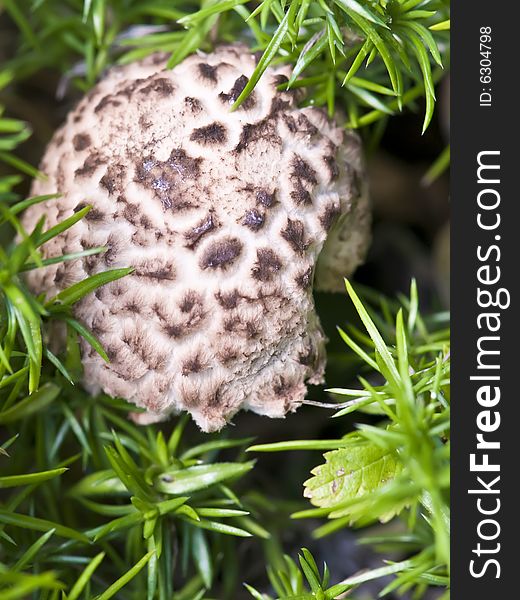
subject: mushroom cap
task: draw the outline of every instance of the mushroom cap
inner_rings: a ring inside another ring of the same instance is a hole
[[[84,219],[43,247],[46,258],[106,245],[106,253],[33,270],[27,278],[32,289],[50,296],[86,277],[111,268],[134,266],[135,273],[100,288],[75,305],[75,315],[99,338],[111,361],[107,363],[85,342],[81,344],[86,389],[122,397],[147,410],[136,417],[139,422],[154,422],[185,409],[205,432],[220,429],[241,407],[270,417],[282,417],[305,399],[306,383],[322,383],[325,360],[325,340],[314,305],[312,290],[317,262],[316,287],[326,290],[342,289],[344,278],[361,262],[368,242],[369,210],[364,188],[359,137],[331,122],[320,108],[298,108],[299,91],[276,91],[290,73],[287,67],[268,68],[250,97],[233,113],[229,108],[245,86],[257,62],[247,48],[237,45],[218,48],[213,54],[193,54],[172,70],[166,68],[167,55],[155,54],[139,62],[114,68],[82,99],[50,141],[40,166],[49,178],[33,182],[33,194],[62,193],[60,198],[30,207],[22,218],[25,228],[32,229],[44,213],[49,228],[89,203],[93,207]]]

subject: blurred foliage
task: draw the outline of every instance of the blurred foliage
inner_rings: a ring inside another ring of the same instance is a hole
[[[399,514],[405,520],[407,532],[380,537],[378,541],[394,547],[405,546],[413,555],[393,571],[397,576],[384,592],[399,588],[401,593],[414,586],[418,595],[430,585],[449,586],[450,392],[450,347],[447,314],[438,314],[427,320],[420,315],[416,285],[412,284],[410,297],[393,304],[383,298],[378,311],[368,310],[369,303],[362,301],[347,280],[346,287],[366,331],[351,326],[349,332],[338,330],[347,345],[371,370],[371,378],[359,377],[361,389],[334,388],[327,390],[334,395],[349,398],[333,416],[339,418],[356,411],[377,415],[383,420],[376,424],[358,424],[357,430],[337,440],[300,440],[252,446],[249,450],[263,452],[332,449],[324,455],[325,463],[314,468],[312,478],[305,482],[305,496],[318,508],[297,512],[295,518],[326,517],[331,520],[317,529],[314,535],[321,537],[353,524],[366,525],[378,519],[385,522]],[[381,574],[375,569],[374,577]]]
[[[245,538],[253,536],[267,566],[272,593],[287,600],[342,597],[368,580],[395,575],[383,593],[414,588],[418,598],[429,586],[446,587],[448,580],[449,345],[445,314],[421,317],[415,286],[410,297],[391,302],[363,288],[363,303],[348,283],[348,291],[368,333],[353,327],[338,332],[349,347],[344,356],[363,373],[360,389],[334,388],[329,393],[348,402],[331,404],[340,420],[361,412],[371,419],[339,439],[306,440],[253,447],[249,450],[329,450],[306,484],[305,495],[316,508],[295,513],[296,517],[329,517],[315,535],[381,520],[405,525],[368,540],[386,554],[397,553],[405,559],[365,572],[333,585],[327,567],[319,570],[309,550],[303,549],[297,565],[282,553],[267,496],[249,483],[253,466],[244,451],[252,440],[230,437],[229,432],[186,440],[184,417],[169,425],[137,426],[127,416],[135,407],[105,396],[91,397],[76,384],[82,379],[78,337],[83,337],[102,357],[107,358],[97,339],[73,315],[74,303],[98,287],[129,273],[125,268],[92,276],[51,298],[33,296],[24,284],[24,272],[106,250],[102,247],[73,255],[42,258],[41,246],[86,216],[89,206],[49,230],[42,219],[30,233],[23,230],[17,217],[26,207],[53,197],[20,198],[19,185],[41,175],[14,152],[32,134],[29,123],[4,116],[3,92],[47,69],[61,75],[61,93],[71,82],[82,91],[92,86],[110,64],[129,62],[156,51],[169,52],[172,66],[197,49],[209,50],[215,43],[243,41],[262,56],[240,103],[270,63],[289,62],[294,68],[289,87],[306,85],[306,102],[326,106],[330,114],[341,108],[353,128],[373,125],[376,139],[389,116],[425,96],[425,128],[434,111],[435,85],[449,61],[449,4],[442,0],[293,0],[172,2],[168,0],[0,0],[0,13],[17,32],[13,57],[0,66],[0,157],[5,175],[0,176],[0,261],[0,595],[1,599],[119,598],[189,600],[236,598],[244,578],[238,565]],[[432,169],[432,177],[447,164],[446,155]],[[61,352],[51,342],[58,335],[65,340]],[[254,598],[272,597],[247,585]]]
[[[449,1],[443,0],[307,0],[249,2],[245,0],[181,1],[157,0],[2,0],[3,8],[20,29],[20,41],[16,56],[8,67],[20,79],[44,68],[57,69],[83,90],[92,86],[108,66],[114,63],[127,63],[157,51],[172,53],[169,65],[173,66],[197,49],[209,50],[215,43],[243,41],[262,56],[248,84],[236,101],[235,108],[247,97],[266,68],[272,63],[287,62],[295,66],[288,87],[307,87],[307,102],[326,106],[331,116],[338,107],[347,113],[350,127],[361,127],[386,118],[424,95],[426,105],[423,129],[431,122],[435,103],[435,86],[449,62]]]
[[[321,574],[313,556],[307,549],[303,548],[299,557],[300,569],[289,556],[284,556],[284,569],[280,570],[269,569],[269,579],[273,588],[280,598],[288,600],[333,600],[348,590],[353,588],[355,584],[343,583],[330,586],[330,573],[325,563]],[[246,588],[255,600],[272,600],[272,597],[265,594],[261,594],[251,586],[246,584]]]

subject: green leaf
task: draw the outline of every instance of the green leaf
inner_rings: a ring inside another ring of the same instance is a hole
[[[288,10],[271,39],[251,77],[247,84],[237,99],[232,106],[230,110],[236,110],[240,105],[244,101],[254,88],[262,75],[272,61],[285,38],[290,27],[294,21],[297,2],[292,2]]]
[[[56,368],[71,385],[74,385],[74,381],[71,375],[67,370],[60,360],[46,347],[44,349],[44,355]]]
[[[82,19],[84,23],[86,23],[88,19],[90,12],[93,0],[83,0],[83,6]]]
[[[0,389],[8,387],[19,380],[19,379],[24,377],[29,371],[29,367],[24,367],[11,375],[4,377],[0,380]]]
[[[181,457],[182,461],[188,459],[218,450],[226,449],[249,444],[254,438],[231,439],[218,439],[200,444],[189,449],[182,453]]]
[[[327,45],[327,37],[324,30],[323,30],[312,39],[302,50],[299,56],[290,79],[287,85],[289,88],[294,84],[300,75],[323,51]]]
[[[36,557],[41,549],[44,545],[52,536],[55,532],[55,529],[52,529],[45,533],[28,548],[17,562],[12,569],[12,572],[21,571],[27,566],[31,564],[34,557]]]
[[[102,286],[126,276],[133,272],[133,268],[127,268],[115,269],[96,274],[87,278],[82,281],[72,285],[58,294],[47,302],[46,306],[50,308],[56,304],[70,306],[74,304],[90,293]]]
[[[167,64],[167,68],[171,69],[181,62],[184,58],[198,49],[206,38],[209,32],[215,24],[218,18],[218,15],[212,15],[204,21],[191,29],[187,31],[181,43],[178,44],[176,50],[174,51]]]
[[[95,600],[108,600],[113,597],[128,583],[143,569],[155,553],[154,551],[150,551],[133,566],[130,570],[108,587],[106,591],[101,594],[102,595],[97,596]]]
[[[66,467],[65,468],[55,469],[42,472],[20,475],[6,476],[0,477],[0,489],[28,485],[34,485],[58,476],[67,471]]]
[[[0,411],[0,424],[4,424],[13,422],[23,418],[25,419],[30,416],[48,407],[58,396],[61,390],[60,387],[53,383],[45,383],[40,389],[4,411]]]
[[[398,95],[400,92],[399,87],[398,74],[395,63],[391,54],[383,39],[372,24],[369,23],[362,18],[353,11],[347,7],[342,7],[373,44],[379,53],[387,69],[393,89]]]
[[[371,107],[375,109],[390,115],[395,113],[386,105],[374,94],[367,90],[357,86],[353,84],[352,79],[348,87],[349,91],[359,98],[362,102]]]
[[[189,420],[189,416],[185,413],[180,417],[171,434],[167,444],[168,450],[171,456],[176,456],[177,452],[185,427]]]
[[[94,0],[93,8],[91,16],[96,39],[98,45],[101,45],[103,39],[105,23],[105,0]]]
[[[159,560],[161,553],[161,540],[157,544],[155,536],[151,536],[147,541],[147,550],[154,553],[148,563],[147,574],[147,600],[155,600],[157,588],[159,581],[159,577],[161,573],[159,569]]]
[[[42,352],[41,324],[39,316],[35,313],[30,299],[16,285],[10,284],[4,284],[3,291],[11,303],[10,307],[13,315],[19,327],[30,358],[30,376],[32,380],[32,386],[30,386],[30,391],[36,390],[40,372]]]
[[[180,497],[164,501],[157,504],[156,507],[160,515],[165,515],[171,512],[176,510],[190,499],[189,497]]]
[[[387,566],[375,569],[369,570],[357,575],[354,575],[346,579],[344,583],[348,583],[350,585],[356,585],[391,575],[409,568],[413,566],[413,561],[409,560],[406,560],[398,563],[393,563]]]
[[[9,454],[6,450],[18,439],[19,435],[18,433],[17,433],[6,441],[0,445],[0,455],[9,456]]]
[[[79,252],[62,255],[57,256],[42,260],[40,265],[33,263],[26,263],[21,269],[21,271],[28,271],[36,268],[43,267],[64,262],[75,260],[85,257],[90,256],[101,253],[106,251],[106,247],[96,247]]]
[[[78,600],[84,589],[92,577],[93,574],[99,565],[105,557],[105,553],[103,552],[96,555],[87,566],[81,574],[75,583],[73,587],[67,596],[67,600]]]
[[[185,469],[179,470],[172,469],[164,472],[157,478],[155,485],[159,492],[170,494],[181,495],[203,489],[220,482],[243,475],[253,467],[253,462],[245,463],[221,463],[193,466]]]
[[[375,345],[376,351],[380,356],[387,370],[392,383],[397,383],[399,380],[399,375],[393,358],[388,349],[386,344],[370,316],[348,280],[344,279],[347,291],[363,323]]]
[[[191,547],[193,559],[202,578],[206,587],[211,588],[213,577],[213,571],[211,555],[206,537],[201,528],[194,528],[191,533]]]
[[[443,21],[430,26],[429,29],[433,31],[440,31],[449,30],[450,28],[450,19]]]
[[[1,573],[0,577],[3,582],[10,584],[9,589],[1,590],[1,596],[2,600],[25,600],[33,594],[39,591],[38,598],[44,598],[47,593],[53,592],[52,598],[59,598],[59,590],[63,589],[64,584],[56,579],[55,573],[51,571],[47,571],[36,575],[25,573]]]
[[[239,537],[250,537],[253,535],[251,533],[243,529],[215,521],[203,520],[196,521],[190,520],[188,521],[197,527],[198,527],[219,533]]]
[[[123,516],[134,512],[134,508],[132,505],[104,504],[92,501],[82,497],[78,497],[78,501],[89,510],[97,514],[107,516]]]
[[[238,516],[236,520],[237,524],[243,529],[255,536],[265,540],[270,540],[271,536],[270,532],[260,525],[258,522],[247,516]]]
[[[23,529],[27,529],[46,532],[53,529],[58,536],[75,540],[88,544],[90,541],[86,535],[63,525],[46,520],[26,515],[18,514],[6,509],[0,508],[0,522]]]
[[[91,210],[91,206],[86,206],[80,210],[70,217],[62,221],[56,225],[40,235],[37,244],[39,247],[65,231],[70,228],[84,217]]]
[[[261,594],[256,590],[246,583],[243,583],[244,586],[255,600],[267,600],[267,597]]]
[[[212,508],[206,508],[196,507],[196,510],[199,516],[206,517],[218,518],[222,518],[239,517],[248,515],[250,514],[246,511],[232,509]]]
[[[351,442],[348,440],[339,440],[303,440],[287,441],[264,444],[254,445],[248,448],[246,452],[273,452],[295,450],[322,450],[335,449],[350,446]]]
[[[200,518],[198,514],[195,509],[190,506],[186,504],[184,504],[175,510],[175,514],[179,516],[184,516],[191,520],[196,522],[200,522]]]
[[[426,109],[422,132],[424,133],[431,121],[433,115],[435,104],[435,92],[430,63],[426,49],[418,35],[417,35],[412,31],[406,31],[405,35],[411,42],[412,49],[417,59],[423,76],[425,91]]]
[[[422,39],[429,49],[432,56],[437,64],[441,67],[443,66],[441,56],[438,47],[432,34],[422,24],[411,21],[407,22],[405,26],[411,29]]]
[[[0,152],[0,160],[12,166],[18,170],[24,173],[32,178],[38,178],[43,179],[42,174],[35,168],[31,165],[25,161],[17,157],[12,155],[5,152]],[[2,127],[2,123],[5,123],[5,120],[0,120],[0,130]],[[23,128],[27,126],[22,123]]]
[[[313,593],[315,594],[322,591],[322,587],[320,583],[320,577],[318,569],[313,557],[307,549],[303,548],[302,551],[303,555],[299,555],[299,561],[306,578],[310,586]]]
[[[351,77],[351,83],[359,88],[366,89],[380,94],[392,96],[396,95],[394,91],[388,88],[370,80],[356,77]]]
[[[113,469],[117,476],[129,491],[136,496],[145,500],[153,502],[154,498],[151,488],[148,487],[137,467],[133,461],[129,460],[127,456],[123,456],[110,446],[105,446],[105,453]]]
[[[16,547],[17,545],[13,538],[6,533],[2,527],[0,530],[0,539],[2,539],[5,541],[6,541],[13,546]]]
[[[234,8],[239,5],[246,3],[249,0],[222,0],[193,13],[186,15],[178,20],[178,23],[184,25],[189,26],[215,14],[222,14]]]
[[[83,325],[78,321],[74,319],[70,318],[64,318],[63,320],[86,341],[101,357],[105,362],[109,363],[109,358],[98,339]]]
[[[36,49],[40,49],[40,45],[38,37],[35,34],[19,5],[15,0],[3,0],[2,3],[7,12],[18,26],[20,30],[28,42],[30,44]]]
[[[326,592],[325,596],[326,600],[335,600],[341,596],[345,592],[353,587],[352,585],[344,583],[339,583],[329,588]]]
[[[143,521],[143,515],[138,511],[134,511],[133,513],[120,517],[111,521],[105,525],[90,531],[90,535],[92,535],[95,542],[105,537],[115,531],[123,530],[136,525]]]
[[[361,17],[368,20],[375,24],[379,25],[385,28],[389,28],[388,27],[385,22],[375,13],[371,11],[365,6],[364,6],[355,0],[335,0],[335,3],[342,8],[346,8],[355,13]]]
[[[111,468],[106,470],[99,470],[86,476],[77,483],[68,493],[72,496],[105,496],[103,495],[128,496],[127,489],[124,484],[114,473]]]
[[[353,441],[352,446],[327,453],[324,456],[326,462],[312,470],[313,477],[304,482],[305,489],[304,496],[310,499],[313,505],[322,508],[332,508],[346,501],[367,496],[385,485],[402,471],[402,465],[395,452],[391,452],[368,442],[361,443]],[[386,515],[374,515],[383,519],[389,519],[393,514]],[[344,509],[339,516],[349,515],[349,509]]]

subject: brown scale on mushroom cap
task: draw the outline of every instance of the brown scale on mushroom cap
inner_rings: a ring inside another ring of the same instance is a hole
[[[325,360],[325,340],[313,303],[312,288],[336,291],[363,258],[368,241],[369,211],[363,185],[359,138],[328,120],[320,108],[297,108],[301,91],[276,91],[290,74],[287,67],[268,68],[247,102],[231,113],[230,106],[244,88],[255,67],[255,58],[244,46],[219,47],[213,54],[193,54],[172,70],[166,69],[166,57],[157,54],[134,64],[114,68],[79,104],[50,142],[42,162],[48,179],[34,182],[32,194],[61,193],[62,197],[27,209],[23,224],[31,230],[43,213],[49,228],[89,203],[93,206],[90,216],[44,247],[46,257],[106,245],[107,253],[30,272],[28,279],[33,290],[53,295],[65,286],[108,268],[135,266],[134,274],[100,288],[77,305],[74,314],[97,334],[112,361],[107,364],[83,343],[84,383],[89,390],[123,397],[148,411],[135,417],[141,422],[153,422],[187,409],[205,432],[219,429],[241,408],[278,418],[299,406],[306,393],[305,383],[322,383]]]

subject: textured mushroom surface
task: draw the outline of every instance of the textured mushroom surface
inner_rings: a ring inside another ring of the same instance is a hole
[[[322,109],[298,108],[299,92],[277,91],[291,72],[285,67],[268,69],[249,98],[236,111],[229,111],[255,67],[255,57],[243,46],[226,46],[210,54],[193,54],[172,70],[166,70],[166,56],[158,54],[128,66],[113,68],[69,115],[48,146],[41,167],[49,179],[33,183],[33,194],[60,192],[61,198],[31,207],[24,215],[24,226],[30,230],[44,213],[49,228],[88,204],[93,207],[84,219],[43,247],[48,257],[106,245],[106,253],[31,271],[29,286],[50,296],[85,277],[110,268],[134,266],[134,274],[104,286],[75,305],[75,316],[96,334],[111,360],[107,364],[85,343],[82,347],[85,386],[93,393],[103,390],[147,409],[136,417],[141,422],[154,422],[182,410],[189,411],[204,431],[220,429],[241,407],[278,418],[297,407],[305,397],[307,383],[322,382],[325,359],[325,341],[314,306],[312,287],[326,290],[343,289],[343,280],[362,260],[368,240],[369,212],[365,195],[358,137],[328,120]]]

